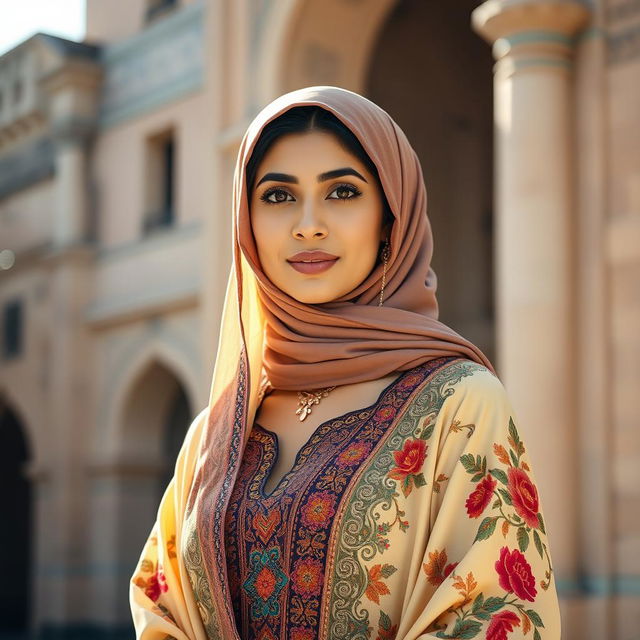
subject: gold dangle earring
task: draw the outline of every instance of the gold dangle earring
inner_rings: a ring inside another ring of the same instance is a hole
[[[390,249],[389,238],[386,238],[384,247],[381,255],[383,262],[383,270],[382,283],[380,295],[379,302],[378,306],[382,306],[386,275],[387,266],[390,255]]]

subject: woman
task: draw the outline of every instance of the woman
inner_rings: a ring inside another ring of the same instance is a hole
[[[360,95],[333,86],[307,87],[281,96],[259,112],[241,142],[234,178],[233,221],[234,262],[230,273],[210,403],[192,422],[130,586],[130,601],[138,639],[288,638],[294,640],[467,638],[557,640],[560,636],[559,608],[544,521],[528,454],[507,396],[489,361],[477,347],[437,320],[436,277],[430,266],[433,247],[420,162],[403,133],[387,113]]]

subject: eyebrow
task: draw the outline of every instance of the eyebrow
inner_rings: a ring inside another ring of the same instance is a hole
[[[347,175],[352,175],[361,179],[366,183],[367,181],[361,174],[351,167],[345,167],[343,168],[337,169],[322,173],[317,176],[317,181],[320,182]],[[299,182],[296,176],[288,174],[271,172],[264,175],[256,185],[256,187],[264,182],[269,181],[287,182],[297,184]]]

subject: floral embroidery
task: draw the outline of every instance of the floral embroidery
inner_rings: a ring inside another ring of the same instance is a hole
[[[540,524],[537,516],[539,503],[537,489],[530,479],[526,472],[521,469],[511,467],[507,470],[508,478],[508,491],[516,511],[531,528],[539,528]]]
[[[280,554],[277,546],[264,551],[255,551],[251,553],[250,562],[251,572],[247,580],[243,583],[243,587],[250,597],[252,613],[258,619],[268,615],[275,616],[279,614],[280,610],[278,595],[288,581],[287,577],[280,565]]]
[[[439,493],[440,491],[440,484],[445,481],[449,479],[444,473],[440,473],[437,478],[433,483],[433,485],[432,489],[434,493]]]
[[[300,559],[296,564],[291,577],[294,590],[301,595],[306,596],[310,596],[319,595],[322,587],[323,575],[322,565],[319,560],[312,558]]]
[[[440,551],[429,552],[429,563],[423,563],[422,567],[428,578],[429,583],[435,586],[437,586],[442,583],[447,576],[451,573],[458,563],[453,563],[447,564],[447,553],[444,549]]]
[[[524,634],[534,625],[533,640],[542,640],[538,628],[545,628],[541,618],[533,609],[527,609],[519,599],[532,600],[530,590],[534,582],[530,567],[520,552],[516,550],[510,551],[504,546],[500,553],[500,559],[494,564],[499,576],[499,584],[507,593],[502,597],[491,596],[486,598],[482,591],[473,598],[472,594],[478,586],[472,572],[468,572],[466,578],[451,573],[452,585],[459,593],[459,601],[448,609],[446,613],[455,612],[456,619],[450,634],[445,631],[447,625],[436,620],[432,626],[432,630],[440,629],[435,635],[439,638],[455,639],[464,638],[473,638],[481,631],[483,621],[489,621],[485,638],[495,640],[507,640],[506,634],[519,625],[521,617]],[[511,605],[518,610],[517,614],[509,610],[497,611]],[[509,594],[516,594],[516,598],[507,601]],[[470,609],[463,608],[471,603]]]
[[[411,493],[413,486],[420,487],[425,485],[426,481],[422,472],[420,471],[425,459],[428,446],[424,440],[420,438],[410,438],[405,441],[402,450],[393,452],[396,465],[387,475],[391,478],[402,481],[401,487],[405,498]]]
[[[479,365],[457,358],[447,358],[430,361],[420,368],[422,387],[412,398],[410,409],[403,414],[378,448],[378,453],[362,472],[341,509],[340,525],[336,532],[337,544],[325,599],[328,615],[324,638],[348,637],[360,640],[376,638],[376,629],[367,624],[375,603],[364,595],[371,582],[368,567],[362,565],[362,557],[370,558],[385,553],[393,540],[398,554],[401,537],[388,535],[397,525],[401,532],[409,531],[410,521],[406,514],[410,512],[403,499],[417,486],[408,478],[411,472],[424,472],[415,462],[425,465],[428,440],[432,437],[442,403],[453,393],[452,386],[466,376],[471,376]],[[394,598],[405,586],[392,583],[398,576],[398,571],[386,583]],[[416,453],[424,452],[425,456],[416,456],[412,463],[404,459],[411,449]],[[390,606],[393,599],[389,596],[380,600]],[[394,472],[401,478],[392,478],[390,472]],[[360,607],[358,603],[368,603],[369,607]],[[406,490],[402,485],[407,480]]]
[[[539,585],[545,591],[550,585],[551,567],[546,545],[542,541],[539,532],[545,533],[543,520],[539,510],[538,492],[528,473],[530,467],[521,459],[526,450],[510,417],[508,431],[509,451],[502,444],[494,443],[493,450],[498,461],[507,467],[506,472],[498,467],[487,469],[487,457],[468,453],[461,456],[460,461],[476,486],[466,499],[465,508],[469,518],[477,518],[489,508],[499,511],[499,515],[486,515],[478,527],[474,542],[490,539],[499,520],[503,520],[501,531],[505,538],[511,526],[516,529],[517,550],[502,545],[498,558],[494,563],[499,585],[505,592],[504,597],[488,596],[481,592],[472,597],[477,584],[471,571],[465,579],[451,572],[452,585],[460,594],[460,600],[445,613],[455,613],[456,619],[450,634],[445,631],[447,625],[440,624],[444,615],[434,622],[433,630],[440,629],[435,636],[439,638],[474,638],[482,629],[483,621],[490,621],[486,631],[486,640],[508,640],[508,634],[521,624],[524,635],[534,628],[533,640],[541,640],[539,629],[544,627],[541,617],[535,610],[526,608],[525,602],[534,602],[537,596],[536,579],[524,553],[528,547],[531,534],[540,558],[546,558],[549,567]],[[429,562],[422,566],[432,584],[441,582],[447,577],[443,568],[447,561],[446,550],[429,553]],[[516,611],[508,610],[507,606],[514,607]]]
[[[513,628],[520,625],[520,618],[513,612],[507,610],[493,616],[493,617],[487,630],[486,636],[487,640],[507,640],[507,633],[513,631]]]
[[[533,602],[537,592],[535,586],[535,580],[532,574],[531,568],[524,555],[517,550],[509,551],[507,547],[502,547],[499,560],[495,562],[495,567],[499,575],[499,584],[506,591],[515,593],[521,599],[525,599]]]
[[[523,554],[527,549],[532,535],[535,546],[541,558],[546,559],[547,567],[544,580],[540,580],[540,587],[546,591],[550,585],[552,569],[546,543],[542,542],[539,532],[546,534],[542,515],[539,511],[539,499],[537,489],[526,472],[530,470],[526,461],[520,461],[526,450],[520,438],[512,418],[510,416],[507,439],[510,447],[508,452],[502,444],[494,443],[493,450],[498,460],[507,467],[507,472],[497,467],[489,470],[489,474],[502,485],[496,489],[497,483],[487,476],[487,460],[485,456],[466,454],[459,458],[468,473],[472,475],[471,481],[479,484],[468,497],[466,502],[467,512],[470,518],[480,516],[489,505],[491,493],[496,497],[491,508],[499,510],[499,515],[490,515],[485,517],[480,524],[474,541],[488,539],[494,532],[498,520],[504,520],[501,527],[502,534],[505,538],[511,526],[517,529],[516,535],[519,549]],[[507,507],[513,507],[514,513],[508,513]]]
[[[158,600],[162,592],[166,592],[168,589],[163,571],[159,570],[148,578],[144,586],[145,594],[154,602]]]
[[[144,590],[146,596],[155,602],[157,601],[163,592],[167,592],[168,588],[164,572],[160,563],[156,564],[154,560],[148,557],[146,557],[141,560],[137,577],[135,578],[134,583],[139,587]],[[157,535],[153,534],[148,538],[148,544],[155,549],[154,556],[157,552]],[[139,574],[151,574],[148,576],[143,576]],[[175,541],[175,536],[172,536],[171,540]]]
[[[387,578],[396,573],[397,568],[389,564],[376,564],[368,570],[368,579],[365,594],[368,599],[378,604],[380,603],[379,597],[390,593],[388,586],[381,580]]]
[[[291,640],[316,640],[314,630],[309,628],[301,627],[296,627],[291,630]]]
[[[372,448],[372,444],[364,442],[356,442],[340,454],[336,459],[336,466],[343,467],[354,465],[359,463],[368,455]]]
[[[381,406],[376,412],[375,416],[377,420],[384,421],[388,420],[393,417],[395,413],[393,407],[387,406]]]
[[[376,640],[395,640],[397,633],[398,629],[398,625],[392,625],[390,617],[383,611],[380,611],[379,625]]]
[[[430,361],[403,374],[382,393],[377,403],[365,409],[351,412],[321,425],[299,453],[293,471],[274,493],[264,496],[260,484],[276,460],[273,436],[259,427],[253,429],[246,445],[225,516],[227,570],[236,624],[241,637],[290,637],[299,640],[322,637],[345,637],[365,639],[393,640],[399,628],[381,615],[378,629],[364,614],[340,618],[343,629],[335,631],[330,617],[321,636],[319,631],[329,576],[325,575],[335,560],[335,547],[331,546],[332,530],[344,517],[337,517],[341,498],[353,495],[356,484],[352,481],[368,471],[374,450],[379,450],[394,433],[398,413],[404,411],[417,386],[433,373],[456,358],[448,357]],[[392,590],[387,579],[396,569],[387,562],[372,566],[370,571],[361,563],[344,573],[344,587],[340,591],[341,602],[352,610],[357,601],[373,605]],[[393,518],[384,521],[374,517],[352,529],[352,549],[357,550],[365,539],[370,548],[382,553],[389,545],[389,528],[398,526],[404,532],[410,526],[401,501],[400,483],[387,477],[384,487]],[[367,486],[377,489],[393,466],[403,482],[416,464],[418,473],[426,458],[426,440],[434,429],[435,413],[431,425],[424,426],[418,443],[409,432],[386,446],[379,480]],[[289,582],[276,595],[277,571],[269,562],[254,566],[248,562],[253,552],[265,554],[265,549],[278,548],[280,559],[278,565]],[[278,599],[279,615],[257,617],[252,607],[256,601],[267,608],[267,601]],[[362,504],[369,504],[372,498],[368,495]],[[417,486],[410,478],[408,488]],[[247,585],[249,575],[255,578]],[[338,575],[333,567],[331,576]]]
[[[465,503],[467,513],[471,518],[475,518],[479,517],[488,505],[491,500],[497,483],[492,476],[487,475],[480,482],[475,490],[470,494]]]
[[[301,509],[301,518],[304,525],[315,530],[327,526],[330,522],[331,518],[335,513],[335,504],[336,498],[327,491],[313,493]]]

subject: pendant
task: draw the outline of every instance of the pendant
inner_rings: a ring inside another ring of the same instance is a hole
[[[318,404],[322,398],[326,397],[331,390],[335,389],[335,386],[334,386],[316,391],[309,392],[305,391],[298,392],[298,399],[299,397],[298,408],[295,415],[299,415],[299,420],[303,422],[311,412],[312,406]]]

